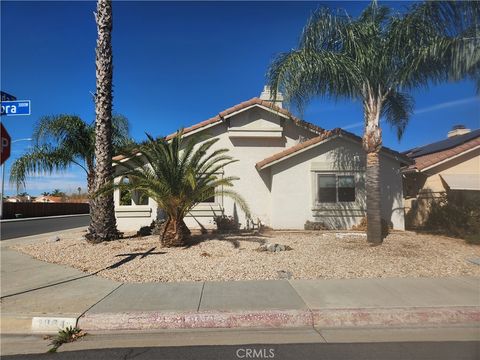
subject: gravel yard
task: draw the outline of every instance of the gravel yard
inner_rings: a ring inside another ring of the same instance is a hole
[[[19,245],[12,247],[38,259],[53,263],[68,265],[88,273],[98,272],[99,276],[123,282],[150,282],[248,280],[290,278],[297,279],[362,278],[387,277],[439,277],[463,275],[480,276],[480,266],[470,263],[466,259],[480,256],[480,246],[468,245],[462,240],[439,236],[415,234],[410,232],[389,234],[382,246],[372,247],[367,244],[365,235],[352,233],[288,232],[274,232],[258,235],[213,235],[188,248],[162,248],[157,236],[139,237],[93,245],[81,239],[82,233],[78,232],[59,233],[60,241],[43,240],[36,243]],[[257,251],[260,245],[270,243],[288,245],[293,250],[277,252]]]

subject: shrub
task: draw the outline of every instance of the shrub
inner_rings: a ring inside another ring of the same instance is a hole
[[[452,191],[441,196],[438,201],[432,202],[429,214],[425,224],[425,230],[443,233],[449,236],[458,237],[464,239],[469,243],[474,244],[480,244],[480,195],[473,192],[456,192]]]
[[[148,236],[152,234],[152,228],[149,226],[142,226],[137,232],[137,236]]]
[[[218,230],[225,231],[234,231],[238,230],[240,225],[236,219],[234,217],[230,216],[222,215],[218,215],[220,216],[214,216],[214,221],[216,225]]]

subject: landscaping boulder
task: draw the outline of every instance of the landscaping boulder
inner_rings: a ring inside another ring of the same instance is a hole
[[[60,241],[60,237],[56,235],[51,237],[48,239],[48,242],[55,242]]]
[[[285,245],[273,243],[271,244],[267,244],[261,245],[258,249],[258,251],[279,252],[282,251],[292,250],[292,248],[286,245]]]

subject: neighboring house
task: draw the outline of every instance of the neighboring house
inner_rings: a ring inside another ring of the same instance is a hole
[[[403,170],[404,180],[405,207],[407,212],[408,226],[416,227],[423,226],[428,217],[431,202],[436,201],[444,194],[448,192],[455,192],[464,196],[468,196],[474,193],[478,195],[480,191],[480,129],[472,131],[461,125],[454,127],[448,134],[446,139],[410,150],[404,153],[415,162]]]
[[[63,202],[63,198],[58,196],[45,196],[43,195],[38,197],[32,202],[41,203],[59,203]]]
[[[214,228],[213,216],[224,213],[237,218],[242,228],[249,228],[260,223],[275,229],[303,229],[306,221],[321,222],[332,228],[348,228],[359,223],[366,214],[365,173],[365,155],[360,137],[340,129],[327,130],[297,118],[288,111],[282,108],[281,97],[272,102],[269,89],[265,88],[260,97],[236,105],[209,119],[184,129],[184,136],[201,133],[219,138],[215,148],[229,148],[231,157],[240,160],[225,167],[225,176],[237,176],[241,179],[234,183],[234,189],[246,199],[251,211],[251,219],[246,219],[244,214],[230,198],[218,196],[198,205],[185,220],[190,228]],[[381,152],[382,216],[392,224],[395,229],[404,229],[404,216],[402,182],[400,168],[411,163],[406,156],[384,147]],[[123,231],[136,230],[141,226],[148,225],[157,217],[156,203],[151,199],[143,198],[137,194],[121,194],[118,189],[114,195],[118,228]],[[120,180],[121,168],[116,166],[116,181]],[[119,156],[115,160],[129,161]]]
[[[27,202],[32,202],[32,197],[28,195],[26,196],[18,196],[8,197],[3,200],[6,202],[12,203]]]

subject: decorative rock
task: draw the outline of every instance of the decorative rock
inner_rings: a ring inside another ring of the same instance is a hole
[[[293,274],[291,273],[293,272],[282,270],[277,271],[277,273],[280,279],[291,279]]]
[[[267,251],[274,252],[276,251],[276,248],[277,244],[268,244],[267,247]]]
[[[257,251],[261,251],[278,252],[283,251],[292,250],[292,248],[288,246],[280,244],[272,243],[274,244],[265,244],[260,246],[257,250]]]

